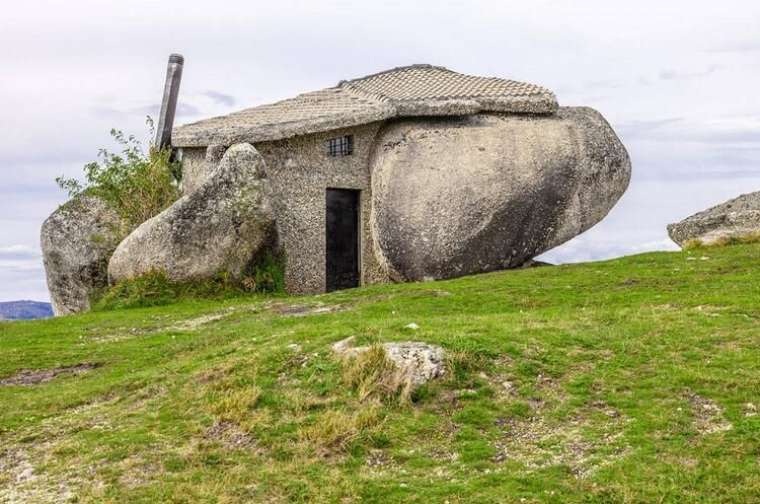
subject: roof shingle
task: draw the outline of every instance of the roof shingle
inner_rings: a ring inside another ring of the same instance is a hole
[[[173,130],[173,145],[179,147],[194,147],[215,144],[229,145],[244,141],[255,143],[364,124],[394,117],[417,116],[464,115],[487,111],[516,113],[553,114],[558,106],[554,94],[547,89],[536,85],[498,78],[465,75],[439,67],[424,64],[398,68],[356,79],[340,82],[337,87],[302,94],[293,98],[178,127]]]

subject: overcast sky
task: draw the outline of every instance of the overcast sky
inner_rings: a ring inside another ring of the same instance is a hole
[[[599,259],[650,250],[675,248],[665,233],[665,225],[725,199],[760,189],[760,1],[743,1],[495,1],[251,1],[134,0],[115,2],[101,0],[29,1],[4,4],[0,22],[0,162],[4,181],[0,189],[0,301],[25,298],[48,300],[39,248],[39,229],[43,220],[66,198],[53,181],[58,174],[79,175],[84,164],[94,159],[100,147],[110,146],[108,132],[113,126],[144,137],[144,117],[157,114],[168,53],[179,52],[186,55],[178,122],[188,122],[334,85],[340,80],[412,63],[431,63],[469,74],[504,77],[541,84],[554,90],[561,105],[589,105],[599,110],[611,123],[632,155],[633,177],[627,193],[606,220],[582,236],[545,255],[548,260],[562,262]]]

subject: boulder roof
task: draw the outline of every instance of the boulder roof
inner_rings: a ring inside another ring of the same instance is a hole
[[[240,142],[262,142],[359,125],[395,117],[465,115],[481,112],[497,112],[543,114],[552,114],[559,108],[555,95],[547,89],[540,86],[501,78],[472,76],[458,73],[442,67],[418,64],[394,69],[351,80],[342,81],[335,87],[307,93],[275,103],[258,106],[227,115],[208,119],[174,128],[172,144],[177,147],[200,147],[216,144],[229,145]]]

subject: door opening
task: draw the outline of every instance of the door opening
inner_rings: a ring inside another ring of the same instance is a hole
[[[326,288],[328,292],[340,289],[358,287],[359,281],[359,191],[344,189],[326,189]]]

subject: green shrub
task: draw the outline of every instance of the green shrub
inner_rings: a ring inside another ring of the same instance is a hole
[[[132,279],[120,281],[100,295],[96,295],[93,305],[95,310],[105,310],[165,305],[185,299],[222,299],[240,296],[249,293],[239,281],[234,281],[228,273],[220,273],[209,279],[180,282],[175,282],[169,279],[163,271],[153,271]]]
[[[221,272],[208,279],[179,282],[171,281],[164,271],[153,271],[136,278],[122,281],[117,283],[103,292],[95,294],[92,305],[95,310],[107,310],[165,305],[185,299],[221,299],[237,297],[254,293],[284,293],[284,272],[282,255],[267,251],[254,261],[248,274],[239,279],[226,272]]]
[[[96,295],[96,299],[92,309],[101,310],[166,305],[176,299],[177,291],[177,285],[172,283],[164,272],[151,272],[137,278],[119,282],[100,295]]]
[[[245,288],[251,292],[274,293],[284,292],[285,288],[284,267],[284,255],[281,253],[274,253],[268,250],[254,259],[249,270],[249,274],[245,276],[242,283]]]
[[[123,132],[113,129],[111,134],[115,142],[121,146],[121,154],[115,154],[105,149],[99,150],[99,161],[89,163],[84,167],[85,179],[83,183],[75,178],[58,177],[56,181],[61,188],[67,191],[72,198],[85,193],[99,197],[112,207],[124,220],[126,229],[120,231],[123,235],[171,205],[179,196],[178,182],[181,176],[180,165],[171,159],[171,150],[150,146],[145,153],[141,143],[133,136],[125,136]],[[149,134],[153,133],[153,121],[148,117]]]

